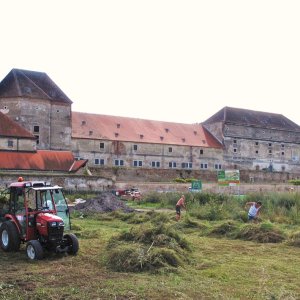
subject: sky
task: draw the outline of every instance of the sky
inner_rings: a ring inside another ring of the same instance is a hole
[[[148,0],[81,0],[0,0],[1,17],[0,22],[0,81],[14,68],[45,72],[73,102],[73,111],[183,123],[201,123],[221,109],[226,106],[281,114],[300,125],[300,114],[298,110],[300,97],[300,1],[280,0],[194,0]]]

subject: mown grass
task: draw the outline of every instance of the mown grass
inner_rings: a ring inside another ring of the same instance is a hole
[[[245,212],[244,201],[221,198],[216,199],[211,195],[209,200],[202,198],[188,198],[188,210],[183,212],[183,216],[180,222],[176,222],[171,201],[159,207],[171,207],[172,211],[156,211],[125,213],[119,211],[102,214],[73,214],[72,219],[74,232],[78,235],[80,243],[80,252],[74,257],[65,255],[59,256],[51,254],[41,261],[28,262],[23,246],[19,253],[6,253],[0,250],[0,299],[159,299],[300,299],[300,231],[299,222],[289,212],[298,205],[297,197],[294,205],[289,205],[281,196],[276,201],[269,195],[263,200],[264,208],[259,224],[247,223],[243,218]],[[118,265],[117,253],[125,260]],[[282,211],[279,207],[285,207],[286,211]],[[141,264],[148,267],[140,269]]]

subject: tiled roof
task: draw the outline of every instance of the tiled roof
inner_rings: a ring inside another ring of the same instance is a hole
[[[179,145],[196,146],[205,147],[220,148],[223,146],[200,124],[186,124],[149,120],[134,118],[105,115],[94,114],[78,112],[72,112],[72,138],[93,139],[143,143],[151,143],[162,144]]]
[[[7,116],[4,114],[0,112],[0,136],[3,137],[3,136],[10,137],[20,138],[35,139],[34,135],[22,127],[17,123],[12,120]]]
[[[46,73],[33,71],[24,70],[16,69],[12,69],[4,79],[0,83],[0,97],[4,98],[25,97],[27,98],[42,99],[57,101],[69,104],[73,103],[54,82],[50,78]]]
[[[225,124],[233,124],[240,125],[257,127],[273,129],[291,131],[300,131],[300,127],[295,123],[290,120],[284,116],[280,114],[271,113],[237,108],[225,107],[219,111],[211,117],[201,124],[207,124],[219,122],[223,122]]]
[[[27,170],[50,171],[56,171],[67,172],[76,170],[76,168],[72,167],[74,163],[74,157],[71,151],[56,151],[40,150],[36,152],[20,152],[0,151],[0,169],[13,170]],[[80,166],[79,163],[76,163],[77,171]]]
[[[72,165],[69,170],[69,172],[74,172],[78,171],[78,170],[86,165],[88,161],[89,160],[86,159],[82,160],[78,160],[74,161]]]

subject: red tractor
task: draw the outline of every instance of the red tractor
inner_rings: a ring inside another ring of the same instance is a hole
[[[21,243],[26,243],[26,252],[29,259],[34,260],[42,259],[46,250],[58,253],[68,253],[72,255],[76,255],[79,249],[79,245],[77,237],[71,233],[64,234],[64,231],[70,229],[70,216],[68,206],[61,187],[57,186],[53,186],[46,182],[40,181],[25,181],[19,180],[18,182],[12,183],[6,191],[2,192],[1,199],[6,199],[6,203],[0,210],[0,246],[5,251],[19,251]]]

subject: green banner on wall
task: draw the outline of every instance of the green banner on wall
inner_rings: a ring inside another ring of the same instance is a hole
[[[218,171],[218,184],[221,186],[234,186],[240,184],[240,174],[239,170],[222,170]]]

